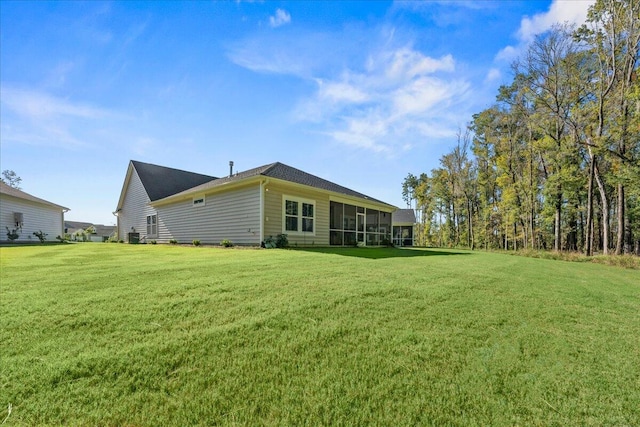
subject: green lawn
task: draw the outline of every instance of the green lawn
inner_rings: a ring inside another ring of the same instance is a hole
[[[466,251],[380,249],[286,250],[221,249],[155,245],[74,244],[0,248],[0,424],[13,408],[4,425],[107,425],[111,426],[262,425],[317,425],[640,426],[640,271],[623,268]]]

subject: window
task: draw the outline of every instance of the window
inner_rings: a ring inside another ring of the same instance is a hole
[[[306,233],[313,234],[315,231],[314,223],[315,219],[315,202],[313,201],[293,198],[285,195],[284,200],[284,233]]]
[[[157,235],[157,214],[155,215],[150,215],[146,217],[147,236],[152,237],[158,236]]]
[[[205,197],[203,196],[204,197],[199,197],[193,198],[193,206],[195,207],[200,206],[204,206],[205,204]]]

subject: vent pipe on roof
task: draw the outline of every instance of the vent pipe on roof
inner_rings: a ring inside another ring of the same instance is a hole
[[[234,163],[233,161],[229,161],[229,167],[230,169],[229,176],[230,178],[233,174],[233,169]]]

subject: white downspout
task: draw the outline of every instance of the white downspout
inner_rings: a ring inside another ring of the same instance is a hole
[[[260,237],[260,245],[264,240],[265,228],[264,224],[265,220],[265,195],[266,191],[265,187],[270,182],[268,178],[263,181],[260,181]]]
[[[259,225],[260,229],[259,236],[259,244],[261,245],[264,240],[264,186],[266,182],[261,180],[259,188],[260,188],[260,206],[259,211],[260,209],[260,218]]]

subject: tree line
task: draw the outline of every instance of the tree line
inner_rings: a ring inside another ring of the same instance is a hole
[[[403,182],[403,198],[418,214],[419,222],[416,236],[420,244],[438,246],[466,246],[471,248],[534,249],[581,251],[587,255],[635,253],[640,256],[640,82],[638,78],[640,27],[640,0],[598,0],[589,10],[586,23],[578,28],[561,23],[536,38],[524,55],[513,64],[513,82],[500,87],[494,105],[474,115],[466,129],[459,131],[454,149],[440,158],[439,167],[417,176],[410,173]]]

